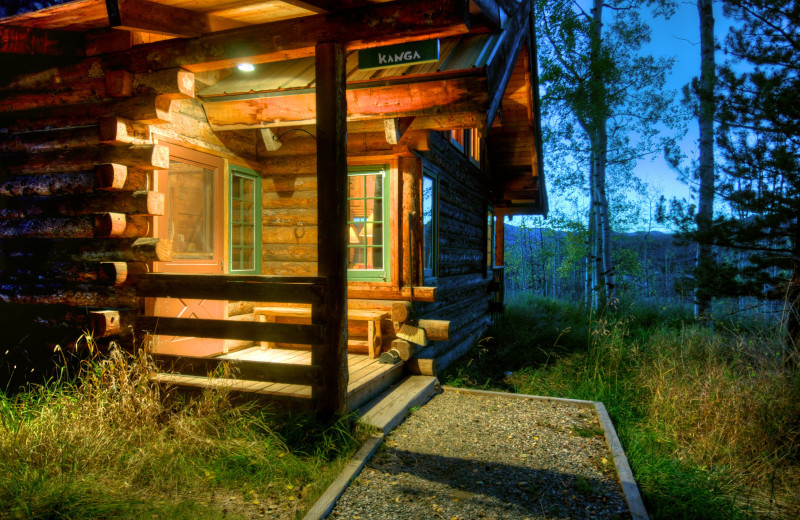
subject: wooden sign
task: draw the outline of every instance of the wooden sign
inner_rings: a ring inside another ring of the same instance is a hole
[[[403,43],[394,45],[358,50],[359,70],[367,70],[434,62],[439,61],[440,51],[440,43],[438,39]]]

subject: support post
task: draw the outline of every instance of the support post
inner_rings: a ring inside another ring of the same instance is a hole
[[[495,232],[495,238],[496,242],[495,247],[495,259],[494,266],[504,266],[504,246],[505,214],[498,212],[497,215],[497,224]]]
[[[326,326],[323,345],[314,345],[312,352],[312,364],[324,366],[322,385],[314,389],[314,397],[319,417],[324,420],[330,420],[333,416],[346,410],[346,395],[348,379],[347,352],[347,340],[346,243],[347,237],[346,212],[347,168],[346,157],[346,141],[347,137],[345,88],[346,84],[345,57],[342,44],[333,42],[317,43],[315,60],[316,78],[318,220],[318,274],[328,279],[324,310]]]

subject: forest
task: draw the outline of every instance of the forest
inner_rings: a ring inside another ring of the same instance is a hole
[[[800,5],[790,0],[602,1],[535,1],[545,161],[551,204],[549,216],[505,219],[506,310],[502,322],[492,325],[469,355],[441,376],[445,384],[530,394],[603,401],[615,423],[651,518],[798,518],[800,507],[800,208]],[[673,16],[694,21],[696,29],[651,46],[653,29]],[[653,158],[666,164],[669,191],[643,175]],[[670,88],[669,77],[690,61],[698,64],[681,88]],[[694,53],[693,59],[673,53],[678,48]],[[663,50],[663,56],[652,55],[654,46]]]
[[[661,301],[692,306],[696,319],[711,319],[715,312],[758,312],[784,326],[787,359],[796,364],[800,325],[800,223],[800,167],[800,114],[797,106],[800,8],[790,1],[733,0],[722,2],[699,0],[695,6],[668,1],[559,2],[538,2],[536,14],[546,171],[552,203],[548,218],[517,217],[507,222],[506,271],[508,289],[585,303],[598,310],[621,301]],[[670,56],[670,41],[657,42],[663,56],[652,56],[651,25],[694,9],[699,24],[690,43],[700,67],[679,92],[670,88],[669,76],[686,67],[687,56]],[[675,195],[639,176],[646,163],[656,157],[668,164],[670,174],[688,187],[689,196]]]

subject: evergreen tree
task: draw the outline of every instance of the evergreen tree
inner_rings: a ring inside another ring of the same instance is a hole
[[[737,270],[736,284],[730,284],[730,277],[716,289],[786,301],[787,359],[794,363],[800,363],[800,200],[800,104],[797,99],[800,88],[800,6],[793,0],[726,0],[724,12],[738,23],[726,39],[726,52],[749,65],[748,72],[739,72],[730,65],[721,68],[718,76],[723,94],[719,100],[718,117],[721,124],[718,142],[722,160],[721,169],[724,175],[718,191],[733,209],[732,215],[715,220],[715,231],[709,242],[749,252],[749,262],[727,268]]]

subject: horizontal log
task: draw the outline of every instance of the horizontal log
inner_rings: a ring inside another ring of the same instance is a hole
[[[272,280],[265,276],[179,274],[149,273],[137,277],[136,286],[138,293],[142,296],[190,298],[225,300],[243,300],[288,303],[305,303],[318,304],[324,302],[326,282],[322,278],[301,279],[276,277]],[[225,338],[229,339],[248,339],[246,338]]]
[[[146,264],[142,263],[108,262],[79,262],[75,263],[55,262],[36,263],[12,259],[6,262],[0,274],[0,279],[13,284],[21,285],[46,281],[57,281],[81,284],[122,285],[126,283],[128,274],[140,274],[146,272]]]
[[[131,288],[92,286],[70,286],[54,283],[22,286],[11,284],[0,284],[0,301],[11,304],[39,304],[76,306],[134,308],[137,304],[135,291]]]
[[[93,338],[103,338],[111,336],[130,335],[133,331],[134,318],[139,310],[127,309],[91,309],[84,307],[74,307],[62,305],[32,304],[2,305],[2,319],[21,327],[32,326],[59,329],[69,329],[74,331],[89,332]]]
[[[65,262],[104,261],[137,262],[172,261],[172,243],[168,240],[156,238],[122,238],[120,239],[59,239],[35,241],[24,239],[0,239],[0,257],[23,258],[28,258],[35,262],[42,262],[51,260],[55,258]]]
[[[322,372],[322,367],[317,365],[300,365],[230,359],[178,356],[154,354],[153,359],[157,367],[162,371],[193,375],[232,378],[250,381],[261,381],[285,384],[310,385],[317,385],[321,382]]]
[[[317,276],[318,273],[317,262],[296,262],[292,263],[282,262],[262,262],[262,273],[266,275],[279,276]]]
[[[161,95],[173,100],[195,97],[195,76],[192,72],[179,68],[173,68],[149,73],[135,74],[133,83],[134,93],[137,95]]]
[[[448,341],[450,338],[450,321],[446,320],[419,319],[416,324],[420,328],[425,329],[428,340],[441,341]]]
[[[359,299],[394,300],[407,299],[411,299],[411,290],[408,286],[400,289],[376,286],[372,288],[362,287],[348,287],[348,298]],[[415,286],[413,289],[413,298],[415,301],[432,302],[436,300],[437,287],[421,287]]]
[[[31,56],[31,60],[35,56],[59,56],[72,57],[83,56],[85,43],[84,35],[79,32],[4,25],[0,27],[0,54],[21,55]]]
[[[0,128],[12,133],[95,125],[101,117],[117,116],[140,123],[156,125],[170,123],[171,117],[172,99],[160,96],[140,96],[119,101],[50,107],[43,109],[7,112],[0,112]]]
[[[407,371],[412,374],[418,375],[435,376],[437,375],[436,359],[422,358],[413,358],[405,362],[405,366]]]
[[[264,244],[262,254],[263,261],[276,262],[317,262],[317,244],[301,244],[297,245],[283,244]]]
[[[106,91],[106,82],[104,78],[87,78],[79,84],[67,85],[53,85],[49,87],[40,87],[35,90],[29,89],[14,91],[6,91],[0,99],[0,112],[40,109],[55,106],[94,103],[102,101],[108,98]]]
[[[126,228],[126,216],[119,213],[104,213],[104,214],[69,217],[53,217],[0,220],[0,238],[93,238],[122,236]]]
[[[406,361],[412,358],[416,354],[420,347],[418,345],[414,344],[402,339],[394,339],[391,344],[391,349],[395,350],[398,354],[401,360]]]
[[[32,175],[9,175],[0,180],[0,196],[43,196],[81,194],[91,193],[95,190],[115,190],[140,191],[148,186],[148,177],[146,171],[133,169],[129,171],[126,166],[110,164],[97,166],[94,172],[74,172]]]
[[[95,170],[95,186],[97,190],[118,191],[138,191],[147,190],[150,186],[148,171],[128,167],[123,165],[111,163],[99,165]]]
[[[132,310],[128,311],[114,310],[98,310],[89,312],[90,318],[90,331],[94,337],[125,336],[133,335],[134,329],[135,319],[137,312]]]
[[[126,217],[126,225],[124,231],[120,236],[131,238],[140,237],[146,237],[150,235],[151,227],[151,218],[144,215],[135,215]]]
[[[146,170],[169,169],[169,149],[162,145],[139,145],[128,147],[96,147],[68,150],[61,152],[51,152],[39,154],[18,154],[8,155],[2,158],[7,173],[12,175],[46,173],[76,172],[93,170],[98,164],[113,163]]]
[[[132,121],[118,116],[108,116],[100,119],[98,125],[98,140],[103,143],[117,145],[134,145],[151,144],[151,135],[149,125]]]
[[[0,153],[16,153],[23,152],[34,153],[85,147],[99,144],[98,126],[94,125],[46,130],[0,135]]]
[[[62,174],[18,175],[4,176],[0,182],[0,196],[24,196],[29,195],[40,196],[60,195],[91,192],[96,188],[95,172],[75,172]]]
[[[323,327],[318,325],[302,325],[221,320],[192,319],[184,318],[169,318],[153,316],[139,316],[136,320],[136,331],[143,331],[154,334],[206,338],[273,342],[306,344],[310,345],[319,344],[322,340]]]
[[[164,215],[164,194],[159,192],[138,191],[140,192],[96,192],[80,196],[72,195],[57,197],[26,197],[0,198],[0,218],[7,218],[18,219],[45,216],[71,216],[88,215],[100,213],[117,213],[131,215]]]
[[[397,302],[393,302],[391,312],[392,322],[397,323],[402,323],[412,318],[413,316],[413,303],[406,301],[401,301]]]
[[[131,215],[144,215],[155,216],[164,215],[165,209],[165,198],[164,193],[153,191],[121,192],[97,193],[82,197],[63,197],[57,204],[59,213],[66,215],[77,215],[109,211]]]
[[[316,226],[305,226],[293,228],[288,226],[264,226],[262,229],[262,238],[263,244],[316,244],[318,237],[318,230]]]

